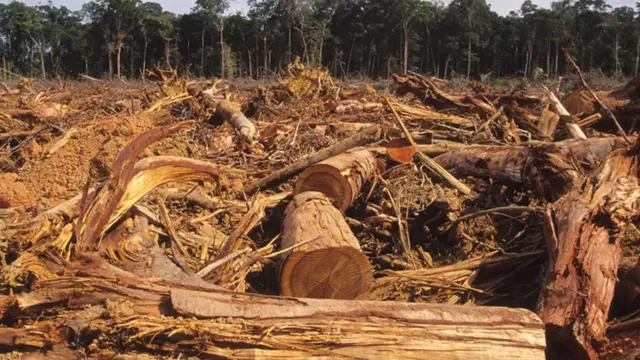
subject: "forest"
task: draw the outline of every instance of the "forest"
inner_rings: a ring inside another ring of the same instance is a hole
[[[174,67],[195,76],[238,77],[261,77],[282,70],[298,55],[307,64],[326,67],[334,77],[388,78],[392,73],[421,72],[444,78],[459,76],[480,79],[491,77],[536,77],[560,75],[568,71],[561,50],[568,48],[584,71],[594,70],[616,78],[637,75],[640,64],[640,10],[625,6],[614,8],[604,0],[565,0],[553,2],[550,9],[540,8],[529,0],[524,1],[519,11],[503,16],[498,15],[485,0],[453,0],[446,5],[437,1],[405,0],[249,0],[249,12],[224,15],[229,5],[227,0],[198,0],[189,14],[175,14],[164,10],[160,4],[135,0],[94,0],[86,2],[80,11],[71,11],[64,6],[56,7],[51,3],[32,7],[18,1],[0,5],[0,48],[4,73],[10,72],[40,78],[74,78],[82,74],[96,77],[141,78],[151,66]]]

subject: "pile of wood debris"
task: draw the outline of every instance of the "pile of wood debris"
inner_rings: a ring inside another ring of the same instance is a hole
[[[569,93],[560,101],[551,91],[535,97],[518,88],[500,92],[476,85],[472,94],[450,94],[441,80],[411,73],[395,77],[394,93],[364,85],[347,85],[296,62],[278,84],[243,88],[228,82],[183,79],[172,71],[153,70],[157,82],[145,84],[99,82],[36,84],[26,81],[0,95],[0,269],[0,351],[8,358],[154,358],[159,357],[234,358],[483,359],[632,358],[637,351],[637,305],[640,300],[640,267],[637,263],[640,144],[623,130],[637,131],[635,80],[615,93]]]

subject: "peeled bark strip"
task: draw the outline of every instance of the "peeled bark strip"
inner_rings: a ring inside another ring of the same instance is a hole
[[[553,354],[563,358],[597,359],[596,347],[604,338],[620,260],[620,246],[622,226],[638,213],[640,206],[640,185],[638,179],[638,146],[630,150],[619,150],[607,158],[600,167],[553,206],[545,220],[545,236],[549,253],[549,264],[539,305],[539,313],[547,328],[547,336]]]
[[[348,299],[365,298],[371,289],[373,281],[372,269],[366,256],[362,253],[358,241],[347,224],[341,212],[335,208],[324,194],[317,192],[305,192],[296,196],[286,209],[283,225],[281,247],[285,249],[296,246],[292,251],[285,255],[281,275],[281,293],[286,296],[317,298]]]
[[[358,196],[363,184],[376,173],[377,167],[377,163],[374,155],[371,151],[362,149],[354,149],[345,153],[326,160],[310,167],[301,174],[297,180],[295,186],[294,195],[307,191],[316,191],[324,194],[333,201],[337,208],[345,212]]]
[[[579,177],[579,169],[575,168],[573,158],[580,164],[596,165],[612,151],[623,147],[627,144],[624,139],[619,136],[614,138],[597,138],[585,140],[569,140],[561,142],[528,146],[472,146],[443,154],[433,159],[441,165],[458,176],[466,175],[524,184],[540,192],[550,201],[554,201],[571,189]]]
[[[259,134],[255,125],[251,121],[247,119],[241,111],[235,110],[229,102],[223,100],[218,103],[214,117],[214,118],[220,122],[226,121],[238,132],[243,140],[251,142],[257,139]]]

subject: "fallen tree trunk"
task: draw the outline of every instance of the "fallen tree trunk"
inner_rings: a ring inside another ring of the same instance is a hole
[[[357,134],[320,151],[312,155],[305,157],[286,167],[273,173],[272,174],[249,185],[244,188],[245,194],[252,194],[277,181],[283,181],[312,165],[320,162],[354,148],[365,145],[378,139],[381,134],[381,126],[371,126]]]
[[[363,149],[354,149],[331,158],[307,168],[298,178],[295,185],[294,195],[307,191],[316,191],[324,194],[333,201],[337,208],[345,212],[360,193],[361,188],[364,183],[375,174],[378,167],[375,156],[371,151]]]
[[[176,284],[155,284],[107,265],[85,264],[75,270],[94,277],[63,278],[42,282],[32,292],[14,297],[13,315],[36,321],[26,330],[8,330],[12,336],[12,344],[25,344],[21,351],[37,351],[39,347],[51,346],[55,349],[65,350],[70,341],[96,345],[92,349],[111,348],[115,341],[120,345],[114,351],[128,352],[134,349],[159,356],[180,353],[189,356],[207,356],[229,358],[279,359],[291,357],[300,358],[416,359],[433,358],[449,360],[493,359],[504,360],[518,359],[527,360],[544,359],[545,342],[543,325],[535,314],[527,310],[495,307],[436,305],[412,303],[283,298],[212,290],[205,291]],[[45,334],[65,333],[75,335],[66,337],[49,337]],[[44,309],[48,315],[47,320],[39,320]]]
[[[228,122],[237,132],[244,141],[252,142],[258,138],[259,134],[255,125],[251,121],[247,119],[241,111],[233,109],[232,105],[228,101],[222,100],[224,101],[219,101],[213,118],[215,123]]]
[[[282,232],[281,249],[295,248],[285,255],[281,271],[281,291],[284,296],[319,298],[346,299],[366,298],[371,288],[373,281],[372,269],[366,256],[362,252],[358,241],[351,231],[341,212],[334,207],[326,196],[318,192],[305,192],[296,196],[286,209]]]
[[[618,150],[607,158],[602,165],[583,181],[576,184],[569,193],[551,207],[545,219],[545,237],[549,254],[549,264],[539,304],[539,313],[547,328],[547,337],[554,355],[564,358],[597,359],[596,347],[604,338],[621,252],[620,247],[622,225],[638,213],[640,206],[640,185],[638,179],[638,145],[631,149]]]
[[[620,137],[613,138],[597,138],[585,140],[571,140],[555,143],[546,143],[530,146],[472,146],[443,154],[433,159],[456,176],[474,176],[524,184],[538,191],[550,201],[555,201],[572,187],[579,178],[580,169],[575,168],[574,157],[579,165],[591,165],[582,167],[593,167],[613,150],[626,146],[625,140]]]

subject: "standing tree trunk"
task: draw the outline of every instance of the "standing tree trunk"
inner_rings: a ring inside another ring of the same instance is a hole
[[[108,53],[108,60],[109,76],[109,80],[113,80],[113,51],[111,43],[109,46]]]
[[[224,17],[220,15],[220,22],[219,26],[220,36],[220,41],[221,67],[221,78],[225,78],[225,58],[224,37]]]
[[[471,59],[472,61],[471,52],[471,39],[470,37],[468,41],[467,56],[467,79],[471,78],[470,77],[471,69]]]
[[[352,38],[352,42],[350,48],[348,57],[347,62],[347,67],[346,71],[348,77],[349,74],[351,69],[351,66],[352,56],[355,44],[356,36],[353,36]],[[639,43],[640,45],[640,41],[639,39]]]
[[[148,39],[146,35],[146,31],[143,31],[144,41],[143,55],[142,72],[142,77],[143,83],[146,83],[146,64],[148,45]]]
[[[549,75],[550,75],[551,67],[551,40],[549,39],[547,39],[547,47],[546,66],[546,74]]]
[[[268,45],[266,31],[266,26],[265,24],[265,29],[263,33],[263,50],[264,52],[263,57],[263,61],[264,71],[266,74],[266,72],[268,68]]]
[[[555,67],[554,72],[556,76],[558,76],[559,70],[559,39],[556,39],[555,58]],[[640,42],[639,43],[640,45]]]
[[[639,71],[640,65],[640,35],[639,33],[637,39],[636,52],[635,71],[635,76],[637,76]]]
[[[619,63],[619,32],[616,32],[615,41],[615,49],[614,53],[615,61],[615,69],[614,78],[617,80],[619,77],[619,72],[620,68]]]
[[[171,68],[171,61],[170,57],[171,51],[171,46],[170,39],[165,39],[165,59],[167,67]]]
[[[408,57],[409,29],[407,24],[406,23],[403,27],[404,38],[403,47],[403,74],[407,74],[408,70]]]
[[[286,209],[283,225],[281,249],[297,246],[294,250],[285,255],[281,273],[281,291],[284,296],[309,298],[360,299],[366,298],[373,284],[373,271],[366,256],[362,253],[359,243],[346,222],[342,213],[332,205],[329,199],[323,193],[308,191],[296,196]]]
[[[248,57],[249,73],[249,77],[252,78],[253,78],[253,67],[252,58],[252,54],[251,50],[248,50],[247,53],[248,53]]]
[[[122,49],[124,45],[124,38],[125,34],[121,32],[118,33],[117,54],[117,65],[116,63],[117,69],[117,78],[120,79],[121,77],[121,57]]]
[[[200,62],[201,70],[203,77],[205,74],[204,68],[205,58],[205,28],[203,27],[201,38],[201,57]]]

